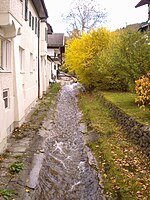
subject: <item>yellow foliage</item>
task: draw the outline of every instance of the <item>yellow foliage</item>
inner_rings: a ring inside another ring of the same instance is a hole
[[[150,72],[148,72],[146,76],[142,76],[139,80],[135,81],[136,85],[136,92],[138,96],[138,98],[136,99],[136,103],[137,102],[139,107],[142,108],[144,108],[146,106],[150,106]]]
[[[73,38],[70,40],[68,42],[66,50],[66,55],[65,64],[66,64],[69,71],[74,71],[80,80],[81,83],[88,85],[92,85],[96,84],[98,78],[98,69],[96,63],[95,65],[96,59],[100,53],[101,52],[108,46],[110,41],[110,37],[112,33],[107,30],[108,29],[102,28],[97,30],[93,30],[89,33],[83,33],[82,37],[80,38]]]

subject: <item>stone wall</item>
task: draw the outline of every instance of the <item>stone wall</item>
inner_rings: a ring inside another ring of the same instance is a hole
[[[129,137],[129,138],[133,139],[134,142],[142,147],[143,152],[150,157],[150,126],[147,126],[140,123],[136,121],[135,120],[134,118],[129,116],[123,111],[112,103],[104,98],[105,97],[101,95],[100,97],[102,102],[103,102],[104,106],[105,106],[111,110],[113,118],[117,120],[117,121],[122,127],[126,132]]]

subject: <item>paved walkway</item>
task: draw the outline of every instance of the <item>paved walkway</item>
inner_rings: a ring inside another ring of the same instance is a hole
[[[34,167],[34,160],[35,156],[36,156],[40,158],[42,157],[40,156],[44,154],[43,147],[44,149],[44,142],[47,135],[45,131],[43,135],[41,129],[42,131],[43,124],[40,129],[39,128],[40,123],[44,124],[44,122],[46,119],[42,122],[39,121],[40,117],[43,113],[44,112],[42,107],[39,107],[40,101],[40,99],[36,106],[30,113],[27,117],[25,124],[23,124],[21,128],[16,128],[12,135],[8,140],[8,147],[3,155],[0,155],[0,193],[3,192],[6,194],[6,197],[10,195],[9,199],[20,200],[28,199],[24,196],[29,196],[25,194],[32,193],[32,188],[34,184],[36,184],[40,167],[42,160],[40,161],[39,159],[39,167],[38,164],[38,158],[37,161],[37,167],[36,172],[34,175],[33,182],[31,182],[30,177],[31,172],[32,174],[32,170]],[[22,170],[18,173],[11,174],[9,169],[11,165],[15,163],[15,162],[19,162],[23,163],[23,170]],[[47,114],[52,116],[54,105],[55,107],[55,101],[53,101],[51,106]],[[32,125],[31,122],[31,114],[35,112],[36,110],[37,114],[33,117],[32,118]],[[0,197],[0,200],[1,200],[5,199],[2,197]],[[45,103],[47,100],[49,99],[45,99]],[[28,187],[31,186],[30,188]]]

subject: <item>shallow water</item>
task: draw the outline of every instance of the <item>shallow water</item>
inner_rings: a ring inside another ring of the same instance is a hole
[[[52,124],[53,124],[51,130],[49,130],[50,137],[46,140],[45,149],[45,156],[39,177],[39,183],[35,190],[35,196],[31,199],[42,200],[101,200],[101,190],[99,186],[98,173],[90,166],[89,162],[87,149],[84,143],[83,139],[83,135],[80,130],[80,122],[81,114],[78,109],[77,102],[76,94],[77,94],[80,86],[77,82],[69,85],[64,85],[61,90]]]

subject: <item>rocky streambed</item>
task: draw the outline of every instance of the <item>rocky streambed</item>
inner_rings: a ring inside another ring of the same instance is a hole
[[[34,189],[33,193],[26,195],[25,199],[40,200],[96,200],[105,199],[102,195],[102,190],[99,184],[99,179],[100,177],[97,171],[92,167],[93,163],[96,167],[96,163],[95,159],[87,146],[85,145],[82,131],[85,127],[80,124],[81,114],[78,109],[76,96],[79,90],[80,86],[77,82],[72,84],[67,84],[63,86],[58,97],[57,102],[53,109],[53,115],[50,111],[49,116],[45,121],[42,128],[39,133],[42,135],[46,135],[45,140],[43,144],[43,150],[38,154],[37,159],[35,156],[35,163],[33,169],[30,174],[30,178],[28,183],[28,187]]]

